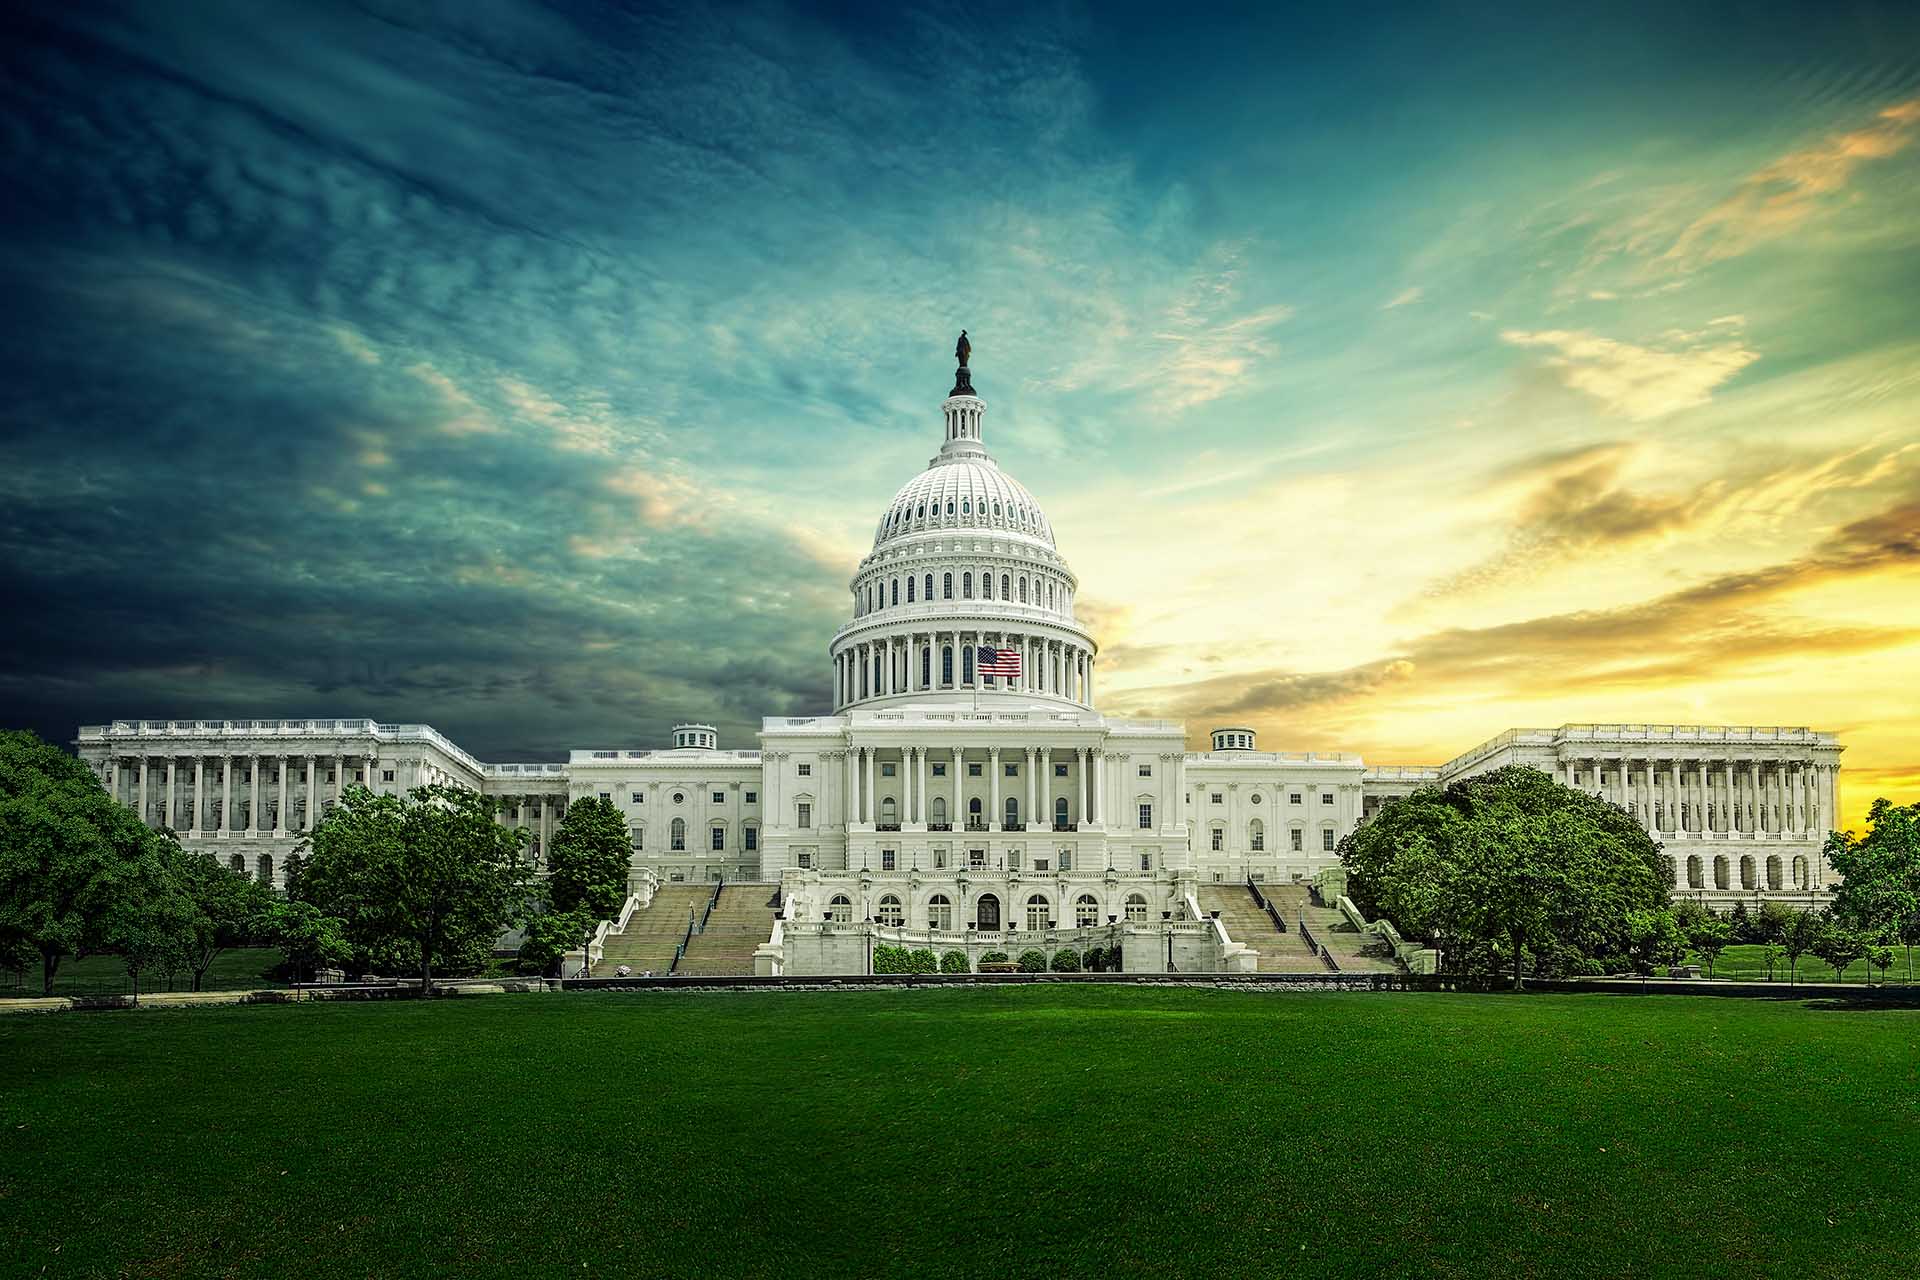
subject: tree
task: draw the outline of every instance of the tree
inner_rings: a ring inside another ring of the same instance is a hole
[[[1788,966],[1788,977],[1791,984],[1797,975],[1797,967],[1800,956],[1815,951],[1824,930],[1823,918],[1811,911],[1788,911],[1784,923],[1778,944],[1785,956]]]
[[[191,975],[191,990],[201,991],[204,977],[214,960],[225,950],[250,943],[266,934],[270,912],[275,900],[271,890],[252,877],[220,866],[214,858],[180,850],[170,869],[190,908],[184,960]]]
[[[1651,971],[1659,966],[1677,964],[1684,956],[1689,941],[1670,910],[1665,908],[1642,909],[1628,912],[1628,925],[1633,947],[1633,954],[1643,973]]]
[[[1883,944],[1875,944],[1867,948],[1865,957],[1870,967],[1879,971],[1881,982],[1886,983],[1885,975],[1893,960],[1893,952],[1891,947]]]
[[[123,944],[133,936],[124,907],[150,875],[161,845],[137,814],[108,795],[85,764],[29,732],[0,731],[0,951],[12,957],[28,951],[40,962],[43,994],[51,995],[60,964],[65,958],[108,950],[110,932]]]
[[[104,949],[119,956],[132,983],[133,1003],[138,1004],[143,974],[172,974],[190,966],[195,920],[194,903],[183,887],[178,865],[186,856],[168,832],[153,832],[148,855],[141,860],[133,874],[121,879],[119,895],[108,915],[104,935]]]
[[[1856,930],[1835,918],[1823,921],[1823,926],[1811,949],[1822,960],[1835,969],[1836,981],[1844,981],[1844,972],[1850,964],[1868,954],[1869,940]]]
[[[376,794],[354,785],[315,829],[301,887],[303,896],[324,912],[341,918],[347,939],[367,957],[397,956],[418,967],[422,993],[430,993],[435,964],[485,951],[528,904],[532,870],[523,854],[529,833],[497,822],[497,801],[466,788],[437,784],[413,789],[406,797]]]
[[[343,922],[337,917],[328,915],[309,902],[297,899],[272,901],[264,922],[264,933],[281,951],[296,980],[313,977],[318,969],[336,967],[346,963],[353,951],[345,935]]]
[[[1763,904],[1750,929],[1751,940],[1761,944],[1769,981],[1774,980],[1776,962],[1785,952],[1783,943],[1796,912],[1780,901],[1770,900]],[[1736,909],[1745,905],[1737,902]]]
[[[1867,834],[1831,831],[1823,853],[1843,879],[1834,897],[1834,914],[1872,938],[1894,937],[1903,940],[1907,953],[1908,978],[1912,979],[1912,946],[1920,936],[1920,803],[1899,807],[1883,797],[1875,799],[1869,811]]]
[[[625,901],[632,850],[630,833],[623,815],[611,802],[595,796],[573,802],[561,820],[547,854],[547,892],[554,909],[565,913],[585,909],[595,921],[616,917]]]
[[[597,921],[585,910],[559,911],[549,910],[534,915],[525,923],[523,940],[518,953],[518,963],[523,972],[545,975],[551,974],[567,952],[582,948]]]
[[[1440,787],[1427,787],[1389,803],[1341,842],[1341,856],[1349,872],[1349,894],[1366,915],[1389,919],[1405,936],[1427,938],[1464,971],[1509,970],[1518,989],[1530,955],[1538,974],[1622,961],[1635,952],[1634,912],[1666,914],[1671,906],[1658,845],[1622,809],[1558,783],[1539,769],[1512,766]],[[1672,940],[1664,925],[1642,938]],[[1657,917],[1642,915],[1643,928]]]
[[[1714,976],[1717,959],[1731,942],[1732,930],[1730,923],[1709,912],[1703,912],[1700,918],[1695,920],[1688,935],[1689,945],[1706,963],[1709,976]]]

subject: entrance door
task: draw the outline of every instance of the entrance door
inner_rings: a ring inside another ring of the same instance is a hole
[[[979,899],[977,905],[977,920],[978,928],[984,931],[998,931],[1000,927],[1000,905],[996,895],[986,894]]]

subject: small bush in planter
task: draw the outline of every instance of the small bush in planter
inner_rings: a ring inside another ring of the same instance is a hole
[[[995,950],[983,954],[980,958],[980,964],[1001,963],[1007,963],[1010,958],[1007,952]]]
[[[966,953],[955,950],[949,950],[940,957],[940,972],[947,974],[965,974],[971,972],[971,966]]]
[[[931,949],[916,949],[911,952],[908,958],[908,972],[916,974],[932,974],[939,972],[939,959]]]
[[[1071,948],[1062,948],[1055,952],[1050,963],[1051,970],[1055,972],[1073,973],[1081,971],[1081,965],[1078,953]]]
[[[880,945],[875,947],[873,954],[873,972],[877,974],[902,974],[910,972],[910,953],[905,947]]]
[[[1038,973],[1046,971],[1047,963],[1047,958],[1043,952],[1037,949],[1030,949],[1022,952],[1018,959],[1018,971],[1025,973]]]
[[[1101,948],[1095,947],[1086,951],[1082,957],[1082,965],[1085,972],[1104,972],[1105,954]]]

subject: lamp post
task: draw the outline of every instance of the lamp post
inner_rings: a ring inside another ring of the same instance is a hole
[[[865,937],[866,974],[870,976],[874,974],[873,963],[873,933],[874,919],[869,915],[865,920],[866,927],[864,931]]]

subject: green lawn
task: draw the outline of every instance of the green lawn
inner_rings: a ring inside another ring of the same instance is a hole
[[[1051,986],[910,992],[524,995],[444,1001],[0,1018],[0,1272],[25,1275],[547,1275],[1236,1276],[1887,1276],[1911,1274],[1920,1178],[1920,1011],[1669,996],[1267,995],[1207,990]]]
[[[1769,977],[1763,956],[1765,947],[1756,943],[1728,946],[1717,959],[1712,977],[1723,979],[1765,980]],[[1795,970],[1797,981],[1834,982],[1836,977],[1833,967],[1811,954],[1801,956]],[[1907,950],[1897,945],[1893,950],[1894,962],[1884,975],[1886,981],[1898,984],[1908,982]],[[1848,966],[1841,981],[1867,983],[1871,971],[1863,959]],[[1773,980],[1783,983],[1787,980],[1787,966],[1783,958],[1774,966]],[[1876,984],[1883,979],[1879,971],[1873,970],[1870,977]],[[1689,963],[1702,963],[1704,976],[1704,961],[1697,956],[1689,956]],[[1916,956],[1916,978],[1920,978],[1920,956]]]
[[[234,948],[216,956],[202,984],[202,990],[256,989],[282,987],[288,984],[271,976],[270,971],[281,962],[281,952],[274,948]],[[105,955],[64,960],[56,974],[54,994],[61,996],[131,993],[132,987],[120,958]],[[41,996],[41,976],[37,964],[21,974],[0,970],[0,996]],[[179,973],[169,981],[165,976],[143,978],[143,990],[191,990],[191,974]]]

